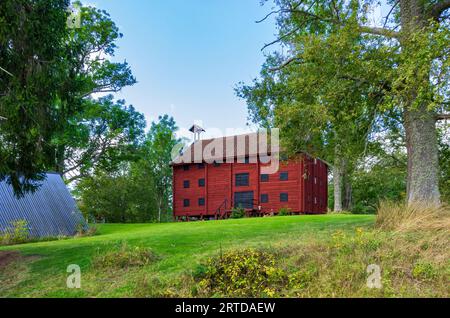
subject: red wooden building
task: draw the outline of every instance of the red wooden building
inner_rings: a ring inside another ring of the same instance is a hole
[[[327,212],[328,184],[328,167],[326,163],[318,159],[312,158],[306,154],[298,154],[295,158],[287,160],[281,160],[278,171],[272,174],[262,174],[262,168],[269,165],[267,158],[250,151],[250,137],[246,142],[244,152],[231,158],[225,155],[219,161],[217,155],[213,154],[216,159],[212,164],[211,158],[204,154],[204,149],[219,139],[198,140],[185,151],[190,154],[191,160],[177,161],[173,163],[173,202],[174,216],[176,220],[193,218],[208,219],[221,219],[229,217],[234,207],[243,207],[249,215],[260,216],[267,214],[276,214],[283,208],[287,208],[291,213],[300,214],[319,214]],[[224,147],[223,153],[227,153],[226,149],[231,137],[236,151],[237,136],[222,138]],[[202,152],[200,157],[197,152]]]

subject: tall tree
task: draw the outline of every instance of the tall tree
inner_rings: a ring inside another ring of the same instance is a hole
[[[172,207],[171,203],[172,199],[172,168],[170,164],[172,161],[172,151],[176,145],[181,141],[174,137],[178,128],[173,118],[166,115],[159,117],[158,121],[152,123],[143,149],[143,159],[140,165],[141,169],[151,171],[153,176],[158,203],[158,222],[167,221],[171,214]]]
[[[68,105],[63,111],[55,101],[58,92],[61,88],[61,83],[66,79],[63,39],[67,38],[68,30],[66,26],[69,1],[61,0],[1,0],[0,5],[0,161],[0,180],[6,179],[14,188],[19,195],[25,191],[34,189],[36,185],[34,181],[44,178],[43,172],[47,171],[54,160],[54,149],[52,141],[58,125],[56,118],[64,122],[67,118],[66,114],[73,113],[73,107]]]
[[[124,100],[114,101],[112,94],[97,100],[88,100],[84,102],[85,106],[83,112],[73,119],[74,125],[70,125],[65,131],[62,140],[58,140],[58,144],[64,145],[65,151],[63,173],[69,183],[91,175],[97,170],[110,171],[116,170],[121,163],[131,161],[138,156],[139,148],[144,139],[145,120],[143,115],[135,110],[133,106],[125,106]]]
[[[375,26],[370,23],[372,16],[371,8],[382,5],[375,1],[367,0],[356,1],[334,0],[319,1],[311,0],[276,0],[277,9],[268,15],[277,14],[280,37],[274,42],[281,42],[289,48],[289,56],[278,59],[278,65],[272,67],[273,77],[282,82],[284,69],[294,70],[309,65],[316,66],[317,76],[309,72],[297,74],[301,78],[307,75],[310,82],[317,86],[316,93],[321,99],[319,104],[324,105],[323,95],[333,93],[333,87],[320,87],[320,77],[325,75],[321,68],[330,69],[334,68],[332,79],[340,78],[342,82],[350,83],[355,87],[363,87],[366,96],[374,101],[366,105],[367,109],[375,112],[380,119],[385,120],[391,112],[401,113],[408,155],[408,182],[407,201],[411,203],[417,201],[424,201],[434,204],[440,204],[438,145],[436,121],[449,117],[449,89],[450,47],[448,38],[450,33],[447,11],[450,7],[450,1],[412,0],[387,1],[384,5],[390,6],[388,15]],[[348,51],[352,52],[353,63],[342,65],[341,60],[334,58],[340,54],[327,49],[333,46],[333,42],[342,43],[347,35],[356,39]],[[332,85],[337,85],[340,81],[331,81]],[[344,120],[340,126],[348,125]],[[339,95],[342,99],[346,95]],[[320,57],[315,59],[314,54]],[[344,114],[340,108],[339,113]],[[315,47],[315,52],[310,51]]]
[[[134,84],[135,80],[127,63],[117,63],[110,61],[116,47],[116,41],[122,36],[117,27],[106,12],[92,7],[81,7],[81,3],[75,2],[80,8],[80,25],[69,26],[67,22],[69,1],[61,0],[12,1],[5,0],[0,2],[0,115],[3,119],[0,123],[0,179],[7,179],[14,187],[16,193],[21,194],[38,186],[36,182],[45,177],[44,172],[54,170],[62,173],[67,170],[68,159],[73,153],[66,143],[67,132],[75,130],[80,124],[79,119],[85,119],[92,109],[92,94],[117,92],[125,86]]]

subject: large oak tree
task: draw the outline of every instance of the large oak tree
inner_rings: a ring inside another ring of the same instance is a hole
[[[344,141],[344,147],[348,140],[347,127],[351,125],[352,113],[359,119],[361,114],[374,114],[373,125],[369,125],[365,138],[369,141],[371,134],[397,126],[392,119],[400,118],[408,155],[408,202],[425,201],[434,204],[440,204],[438,142],[436,121],[449,118],[449,38],[450,34],[447,11],[450,7],[450,1],[394,0],[380,4],[376,1],[312,0],[276,0],[276,8],[267,16],[276,15],[280,34],[278,39],[271,43],[281,43],[287,50],[287,54],[271,55],[263,69],[263,79],[242,90],[258,120],[273,117],[275,123],[297,123],[298,134],[288,134],[288,140],[298,140],[305,129],[305,123],[317,118],[315,125],[309,125],[308,133],[303,135],[309,143],[314,132],[311,127],[318,127],[321,131],[318,135],[331,128],[335,132],[342,132],[334,139]],[[373,8],[383,6],[387,14],[379,21],[373,22]],[[291,120],[296,108],[305,110],[304,122]],[[331,138],[322,139],[322,146],[329,146]],[[347,102],[348,94],[354,94]],[[357,120],[352,125],[360,125]],[[305,96],[311,97],[309,103]]]

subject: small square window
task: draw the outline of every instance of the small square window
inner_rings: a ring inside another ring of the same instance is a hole
[[[189,167],[190,169],[189,165],[184,165],[183,168],[184,171],[189,171]]]
[[[280,202],[288,202],[289,198],[288,197],[288,193],[281,193],[280,196]]]
[[[201,163],[197,165],[197,168],[200,170],[205,168],[203,167],[205,167],[203,163]]]
[[[261,197],[261,203],[268,203],[269,201],[269,195],[267,194],[262,194]]]
[[[280,175],[280,181],[288,181],[289,177],[289,176],[288,172],[281,172]]]
[[[201,206],[205,206],[205,198],[199,198],[198,201],[198,205]]]
[[[199,187],[205,187],[205,179],[199,179],[198,182]]]
[[[269,175],[267,174],[261,174],[261,182],[268,182],[269,180]]]
[[[236,174],[235,179],[235,186],[239,187],[240,186],[249,186],[249,173],[244,173],[240,174]]]
[[[184,199],[183,204],[184,207],[189,207],[190,205],[190,200],[188,199]]]
[[[190,181],[189,180],[185,180],[183,183],[183,186],[185,189],[190,188]]]

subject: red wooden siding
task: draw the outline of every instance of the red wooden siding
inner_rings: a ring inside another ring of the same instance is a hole
[[[289,208],[292,213],[323,213],[327,212],[328,172],[328,167],[323,161],[312,159],[304,154],[295,159],[280,163],[280,168],[278,172],[269,176],[269,181],[261,182],[261,167],[265,164],[255,163],[224,163],[217,165],[205,164],[199,169],[199,164],[188,164],[189,170],[185,171],[182,165],[174,165],[173,170],[173,193],[174,217],[184,216],[197,217],[214,217],[217,210],[227,199],[227,208],[231,210],[234,200],[234,193],[239,192],[254,192],[255,206],[261,206],[263,213],[278,213],[281,208]],[[236,186],[236,174],[249,173],[249,186]],[[288,193],[288,202],[280,202],[280,193]],[[268,195],[269,202],[261,204],[261,195]],[[284,181],[279,179],[282,173],[288,173],[288,180]],[[205,187],[199,187],[199,179],[205,179]],[[205,206],[199,206],[198,201],[202,197],[205,201]],[[185,188],[184,181],[189,181],[191,187]],[[184,200],[189,200],[189,207],[184,207]]]

